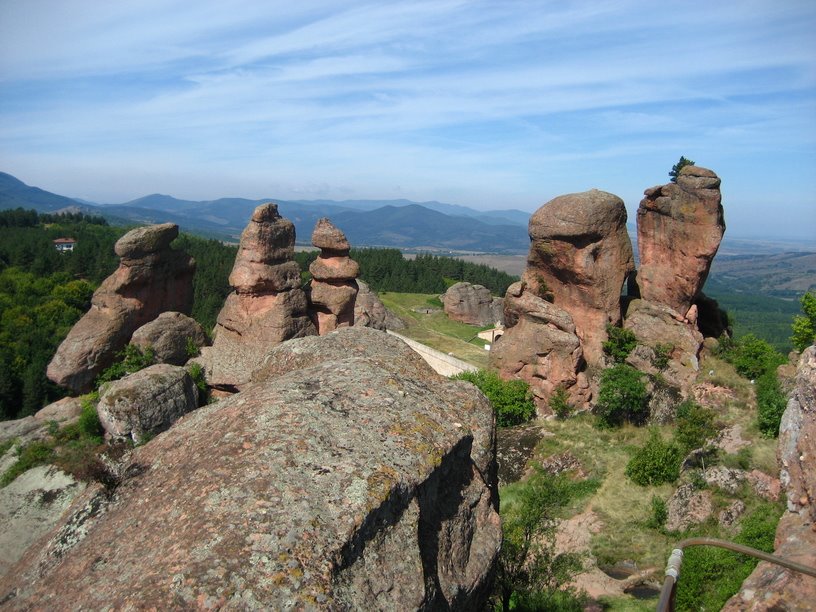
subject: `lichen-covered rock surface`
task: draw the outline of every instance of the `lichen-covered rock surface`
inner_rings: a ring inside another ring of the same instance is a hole
[[[190,317],[182,313],[176,312],[164,312],[152,321],[142,326],[133,333],[130,343],[143,349],[152,348],[157,362],[178,365],[183,365],[190,357],[191,350],[197,351],[208,344],[207,336],[200,324]]]
[[[685,316],[704,285],[713,259],[720,245],[725,229],[719,179],[713,171],[695,166],[686,166],[680,171],[677,182],[647,189],[637,212],[638,246],[640,260],[638,283],[642,299],[665,304]]]
[[[300,268],[294,260],[295,228],[291,221],[280,216],[275,203],[266,203],[256,208],[249,223],[243,231],[235,263],[228,281],[235,290],[228,295],[215,325],[213,345],[203,349],[199,362],[205,367],[208,383],[217,388],[235,390],[248,381],[250,374],[270,347],[292,338],[314,335],[316,331],[309,317],[306,297],[300,286]]]
[[[190,375],[183,367],[166,364],[156,364],[105,385],[101,389],[97,410],[100,421],[107,434],[114,438],[130,438],[137,443],[168,428],[183,415],[197,408],[199,395],[198,390]]]
[[[530,218],[528,229],[531,241],[526,270],[522,278],[532,292],[542,297],[550,293],[556,306],[568,312],[572,317],[587,361],[594,364],[602,358],[602,343],[606,338],[606,324],[617,324],[621,321],[620,299],[623,282],[634,269],[633,251],[626,227],[627,214],[623,201],[613,194],[594,189],[586,192],[559,196],[540,207]]]
[[[195,269],[194,261],[185,253],[171,249],[169,245],[178,234],[178,226],[170,223],[138,228],[124,235],[115,245],[115,252],[121,259],[118,269],[102,283],[93,295],[90,310],[76,323],[60,346],[47,368],[47,375],[50,380],[77,393],[90,391],[97,376],[114,362],[117,354],[126,346],[134,331],[166,311],[190,312],[193,298],[192,280]]]
[[[241,393],[187,415],[168,431],[133,452],[129,469],[113,496],[100,499],[98,487],[86,493],[59,526],[28,552],[0,584],[0,598],[10,609],[189,608],[270,609],[481,609],[485,604],[501,540],[496,481],[494,420],[489,403],[471,384],[438,377],[400,340],[366,328],[346,328],[324,337],[294,340],[276,349],[266,365],[271,367]]]
[[[787,510],[780,519],[775,538],[775,555],[811,567],[816,567],[816,463],[816,346],[811,346],[803,352],[798,365],[795,384],[781,422],[777,452],[780,474],[787,500]],[[730,599],[723,609],[729,611],[799,611],[812,610],[816,599],[816,579],[763,561],[744,582],[739,593]]]
[[[465,282],[458,282],[449,287],[442,298],[445,313],[451,319],[472,325],[489,326],[504,322],[504,308],[503,299],[492,296],[489,289],[481,285],[475,285]]]

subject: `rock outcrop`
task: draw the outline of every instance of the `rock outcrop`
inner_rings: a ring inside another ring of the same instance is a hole
[[[47,369],[48,379],[77,393],[90,391],[96,377],[115,360],[115,356],[126,346],[133,332],[165,311],[190,312],[193,296],[192,278],[194,273],[194,261],[184,253],[170,248],[170,244],[178,234],[178,225],[169,223],[134,229],[115,243],[115,252],[121,259],[119,268],[101,284],[92,297],[90,310],[76,323],[58,349]]]
[[[523,280],[509,286],[505,299],[505,334],[492,345],[489,357],[490,367],[498,371],[504,379],[518,378],[529,383],[540,411],[546,412],[549,397],[558,386],[563,387],[569,392],[571,401],[582,404],[590,398],[589,386],[583,371],[585,365],[580,341],[575,333],[576,329],[570,314],[536,295]]]
[[[24,444],[39,439],[43,439],[49,436],[49,423],[55,422],[62,427],[77,421],[81,412],[81,399],[68,397],[46,406],[33,415],[14,420],[0,421],[0,442],[16,438],[17,443]],[[0,473],[4,472],[4,468],[0,467]]]
[[[814,465],[816,461],[816,344],[804,351],[800,359],[794,388],[781,421],[777,453],[780,475],[787,499],[787,509],[777,525],[774,555],[811,567],[816,567],[816,472]],[[730,599],[723,609],[729,611],[811,610],[816,599],[816,579],[763,561],[744,582],[739,593]]]
[[[699,355],[703,341],[703,337],[694,324],[688,323],[679,313],[664,305],[642,300],[633,300],[628,306],[624,328],[631,330],[635,335],[640,345],[654,350],[660,346],[669,351],[667,364],[662,374],[667,382],[682,389],[689,389],[699,371]],[[648,372],[649,368],[629,359],[630,364]],[[636,359],[640,352],[635,351],[631,358]]]
[[[492,296],[489,289],[481,285],[475,285],[465,282],[458,282],[448,288],[442,298],[445,313],[450,319],[477,326],[490,326],[504,323],[504,300]]]
[[[381,332],[364,328],[345,328],[323,337],[297,339],[273,349],[253,383],[240,393],[184,416],[173,428],[132,452],[130,465],[113,496],[94,485],[74,505],[71,512],[0,581],[0,598],[8,608],[48,608],[95,609],[103,607],[270,609],[480,609],[486,604],[501,540],[496,479],[494,418],[488,400],[470,384],[437,376],[402,342]]]
[[[130,438],[137,443],[167,429],[183,415],[197,408],[199,396],[197,387],[186,370],[182,367],[165,364],[157,364],[102,386],[97,409],[99,419],[108,436],[115,438]]]
[[[640,265],[637,278],[642,299],[667,305],[685,317],[706,281],[712,261],[718,249],[725,230],[719,178],[711,170],[694,166],[686,166],[680,171],[677,182],[647,189],[637,212],[638,243]]]
[[[312,244],[320,249],[320,254],[310,266],[309,271],[312,277],[308,294],[311,318],[319,335],[324,335],[338,328],[354,325],[355,301],[358,291],[356,279],[359,273],[359,265],[349,257],[350,245],[342,231],[331,223],[328,218],[321,218],[317,222],[312,235]]]
[[[630,240],[626,228],[627,215],[623,201],[613,194],[597,190],[560,196],[545,204],[532,215],[528,227],[531,243],[526,269],[522,278],[530,291],[542,297],[551,294],[554,304],[569,313],[575,322],[576,333],[582,344],[584,355],[589,363],[598,363],[602,357],[602,343],[606,338],[606,324],[618,324],[621,320],[620,296],[623,284],[628,274],[634,270],[634,259]]]
[[[217,320],[212,347],[203,348],[200,362],[205,366],[208,383],[216,388],[235,389],[248,381],[250,374],[270,347],[288,339],[316,334],[315,329],[309,317],[306,297],[300,286],[300,268],[294,259],[295,228],[291,221],[280,216],[275,203],[267,203],[256,208],[249,223],[242,234],[239,248],[229,281],[234,290],[227,298]]]
[[[182,366],[191,357],[190,352],[199,350],[208,344],[207,336],[200,324],[190,317],[178,312],[164,312],[152,321],[142,326],[134,332],[130,342],[144,350],[152,346],[156,362]]]
[[[383,331],[388,328],[387,322],[389,313],[377,294],[373,292],[365,282],[357,279],[358,291],[355,301],[354,308],[354,326],[368,327]]]

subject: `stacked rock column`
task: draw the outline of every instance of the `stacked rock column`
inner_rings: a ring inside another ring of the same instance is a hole
[[[310,315],[319,335],[324,335],[338,328],[354,325],[354,309],[358,288],[356,280],[359,273],[359,265],[349,257],[350,245],[343,232],[326,218],[322,218],[317,222],[312,235],[312,244],[321,251],[317,259],[309,267],[312,279],[309,291]]]

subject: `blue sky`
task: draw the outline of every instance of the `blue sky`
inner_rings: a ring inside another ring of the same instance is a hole
[[[816,3],[811,0],[726,0],[708,3],[636,0],[555,2],[433,0],[429,2],[251,2],[143,0],[135,2],[40,0],[0,0],[0,169],[50,191],[100,202],[120,202],[158,191],[187,199],[246,197],[437,200],[481,208],[518,208],[531,211],[557,195],[597,188],[618,194],[633,214],[645,188],[668,181],[668,171],[682,154],[721,175],[728,234],[814,238],[816,225]]]

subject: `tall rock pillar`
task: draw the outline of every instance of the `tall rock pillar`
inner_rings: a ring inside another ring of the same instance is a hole
[[[359,265],[349,257],[350,245],[343,232],[326,218],[322,218],[317,222],[312,235],[312,244],[320,249],[320,255],[310,266],[309,270],[312,276],[308,297],[311,305],[310,314],[319,335],[324,335],[340,327],[348,327],[354,325],[354,310],[358,287],[356,280],[359,273]]]

